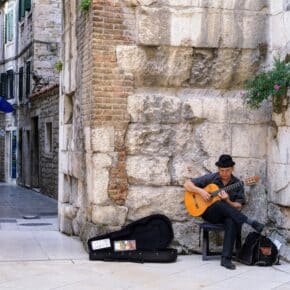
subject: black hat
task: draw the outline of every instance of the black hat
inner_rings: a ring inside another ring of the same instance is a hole
[[[214,164],[217,166],[223,168],[233,167],[235,164],[235,162],[233,161],[231,156],[225,154],[220,156],[218,161]]]

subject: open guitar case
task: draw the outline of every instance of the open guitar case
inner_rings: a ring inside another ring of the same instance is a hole
[[[89,256],[89,260],[118,261],[122,261],[137,262],[141,263],[146,262],[152,262],[167,263],[176,261],[177,257],[177,249],[167,248],[173,239],[174,235],[171,222],[166,216],[159,214],[155,214],[143,218],[129,224],[119,231],[115,231],[107,234],[94,237],[88,240]]]

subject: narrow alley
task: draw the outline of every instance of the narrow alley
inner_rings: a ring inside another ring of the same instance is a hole
[[[22,261],[64,259],[87,259],[87,255],[83,248],[82,244],[77,237],[70,237],[60,233],[58,230],[57,205],[57,201],[32,190],[13,185],[9,185],[5,183],[0,183],[0,190],[0,261]]]

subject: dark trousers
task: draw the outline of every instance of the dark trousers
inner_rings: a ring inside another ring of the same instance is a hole
[[[241,231],[242,224],[247,221],[247,216],[246,216],[238,210],[230,205],[223,201],[217,201],[212,205],[208,208],[202,216],[203,219],[211,223],[215,224],[219,223],[225,226],[224,238],[222,256],[230,258],[232,257],[233,248],[235,244],[238,235],[240,235]]]

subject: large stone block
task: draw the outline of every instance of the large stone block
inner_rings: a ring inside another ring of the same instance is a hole
[[[91,128],[87,127],[84,129],[85,137],[85,147],[87,151],[100,152],[112,152],[114,151],[115,141],[115,131],[113,127],[107,127]]]
[[[237,10],[241,10],[260,11],[267,7],[268,5],[268,1],[266,0],[258,0],[254,1],[242,0],[155,0],[156,4],[160,4],[179,7],[190,7],[213,8],[222,9]],[[144,5],[145,4],[141,4],[140,0],[139,1],[140,5]],[[283,0],[277,0],[277,2],[278,2]]]
[[[264,158],[267,153],[267,137],[268,129],[267,125],[259,125],[255,126],[251,125],[244,125],[232,125],[231,136],[231,142],[232,154],[235,156],[245,157],[260,158]]]
[[[70,167],[70,171],[69,173],[73,176],[80,179],[84,179],[85,175],[85,172],[83,167],[84,163],[85,159],[84,161],[83,153],[78,152],[74,152],[71,154],[71,158],[70,163],[71,163]]]
[[[200,148],[210,156],[218,156],[223,153],[231,151],[231,132],[229,124],[219,123],[221,124],[208,122],[197,128],[197,135],[199,138]]]
[[[223,48],[200,48],[193,50],[193,57],[190,81],[189,82],[192,86],[201,87],[213,87],[217,89],[226,89],[234,87],[241,87],[245,81],[255,73],[258,68],[261,58],[259,50],[255,49],[245,49]]]
[[[259,221],[266,224],[268,222],[267,203],[268,205],[267,197],[264,185],[260,184],[255,185],[257,186],[246,188],[246,198],[247,202],[244,208],[243,209],[243,213],[249,217],[250,217]],[[252,230],[252,228],[248,226],[249,229]]]
[[[181,90],[178,94],[183,100],[183,109],[186,109],[188,111],[189,107],[192,112],[192,115],[198,119],[205,119],[212,122],[217,123],[222,123],[226,122],[227,118],[227,98],[224,97],[221,92],[212,90],[189,90],[183,91]],[[183,110],[183,116],[185,115]],[[216,105],[218,102],[218,106]]]
[[[59,214],[59,228],[60,232],[65,233],[65,234],[70,236],[74,234],[73,230],[72,221],[72,220],[68,218],[61,214]]]
[[[182,223],[178,222],[173,223],[174,239],[173,243],[175,248],[177,248],[180,252],[184,253],[188,253],[192,251],[192,250],[196,251],[200,251],[199,240],[199,227],[197,223],[196,219],[191,219],[190,221]]]
[[[109,170],[112,163],[112,157],[106,154],[101,153],[92,155],[87,153],[87,185],[89,201],[90,202],[97,205],[102,204],[106,204],[109,200],[108,192],[109,176]]]
[[[69,159],[70,155],[69,152],[66,151],[62,151],[60,155],[59,167],[59,171],[62,173],[68,174],[69,170],[69,163],[70,157]]]
[[[266,42],[266,13],[255,13],[248,11],[214,9],[194,8],[180,8],[164,7],[158,8],[146,7],[145,6],[137,8],[137,27],[139,44],[146,45],[166,45],[196,47],[205,47],[248,48],[257,48],[259,44]]]
[[[192,153],[184,156],[176,156],[172,161],[171,175],[172,181],[173,184],[183,186],[184,183],[187,178],[196,177],[206,174],[207,172],[204,168],[202,164],[202,161],[196,162],[194,162],[195,158],[197,160],[202,157],[202,153],[197,150],[196,152],[190,152]]]
[[[152,154],[162,156],[173,156],[177,154],[185,154],[189,152],[194,153],[192,152],[198,151],[194,129],[190,124],[184,123],[186,124],[181,124],[172,126],[168,125],[157,125],[135,124],[129,125],[126,137],[126,149],[129,154],[146,154],[150,155]]]
[[[93,206],[92,215],[92,222],[96,224],[99,224],[113,226],[121,226],[125,224],[125,222],[128,210],[125,206],[114,206],[108,205],[110,206]]]
[[[282,126],[286,126],[290,127],[290,106],[288,105],[287,111],[286,109],[284,116],[283,114],[281,114],[273,113],[272,118],[276,125],[282,127]]]
[[[282,13],[278,13],[278,14],[270,16],[270,24],[272,28],[271,32],[270,30],[271,36],[271,47],[274,49],[280,49],[280,48],[285,46],[285,43],[287,43],[287,37],[289,41],[289,38],[287,36],[287,32],[285,31],[289,30],[289,26],[285,26],[285,17],[287,16]]]
[[[269,193],[269,200],[275,203],[279,204],[283,206],[290,206],[290,165],[279,164],[275,163],[272,163],[268,164],[268,175],[269,187],[268,185]]]
[[[129,125],[126,137],[126,149],[129,154],[153,154],[157,153],[162,156],[169,156],[173,154],[174,149],[170,144],[173,137],[175,133],[173,128],[169,125],[161,125],[157,124],[153,125],[134,124]]]
[[[172,86],[177,87],[182,85],[182,83],[189,79],[192,60],[192,48],[176,47],[158,47],[124,46],[118,46],[116,51],[117,55],[117,59],[119,67],[129,74],[133,74],[137,86]]]
[[[285,207],[281,207],[272,203],[269,203],[268,206],[268,212],[269,218],[277,227],[282,228],[290,229],[290,212],[289,208]]]
[[[170,185],[170,177],[168,167],[169,158],[167,157],[140,156],[128,156],[127,159],[126,165],[128,180],[130,184],[138,184],[159,186],[164,185]]]
[[[285,164],[290,164],[290,145],[289,141],[290,135],[290,127],[282,126],[284,127],[278,127],[278,131],[276,136],[275,137],[269,145],[269,154],[268,154],[270,162],[280,163]]]
[[[60,207],[60,214],[65,217],[72,220],[73,219],[76,217],[77,213],[77,211],[78,211],[76,207],[70,204],[64,203],[62,203]]]
[[[228,95],[228,116],[232,123],[241,124],[250,124],[255,125],[260,124],[264,124],[271,121],[271,114],[272,110],[270,104],[266,102],[262,104],[261,108],[254,110],[247,107],[242,97],[245,92],[241,90],[239,91],[235,91],[231,94]]]
[[[183,198],[184,192],[183,188],[179,187],[156,187],[134,186],[130,186],[127,199],[125,205],[129,208],[128,215],[128,220],[136,220],[145,216],[156,213],[164,214],[172,220],[177,221],[183,221],[187,220],[188,216],[184,205]]]
[[[175,124],[181,122],[181,103],[180,99],[176,97],[171,95],[159,94],[144,94],[129,95],[128,100],[128,111],[131,118],[131,122],[146,123]]]
[[[60,149],[61,150],[69,150],[71,149],[72,139],[72,125],[70,124],[66,124],[61,127],[60,131],[60,133],[62,129],[63,131],[61,136]]]
[[[272,14],[276,15],[275,14],[283,12],[284,5],[283,5],[285,1],[286,0],[273,0],[268,2],[270,2],[270,8],[271,14]]]

